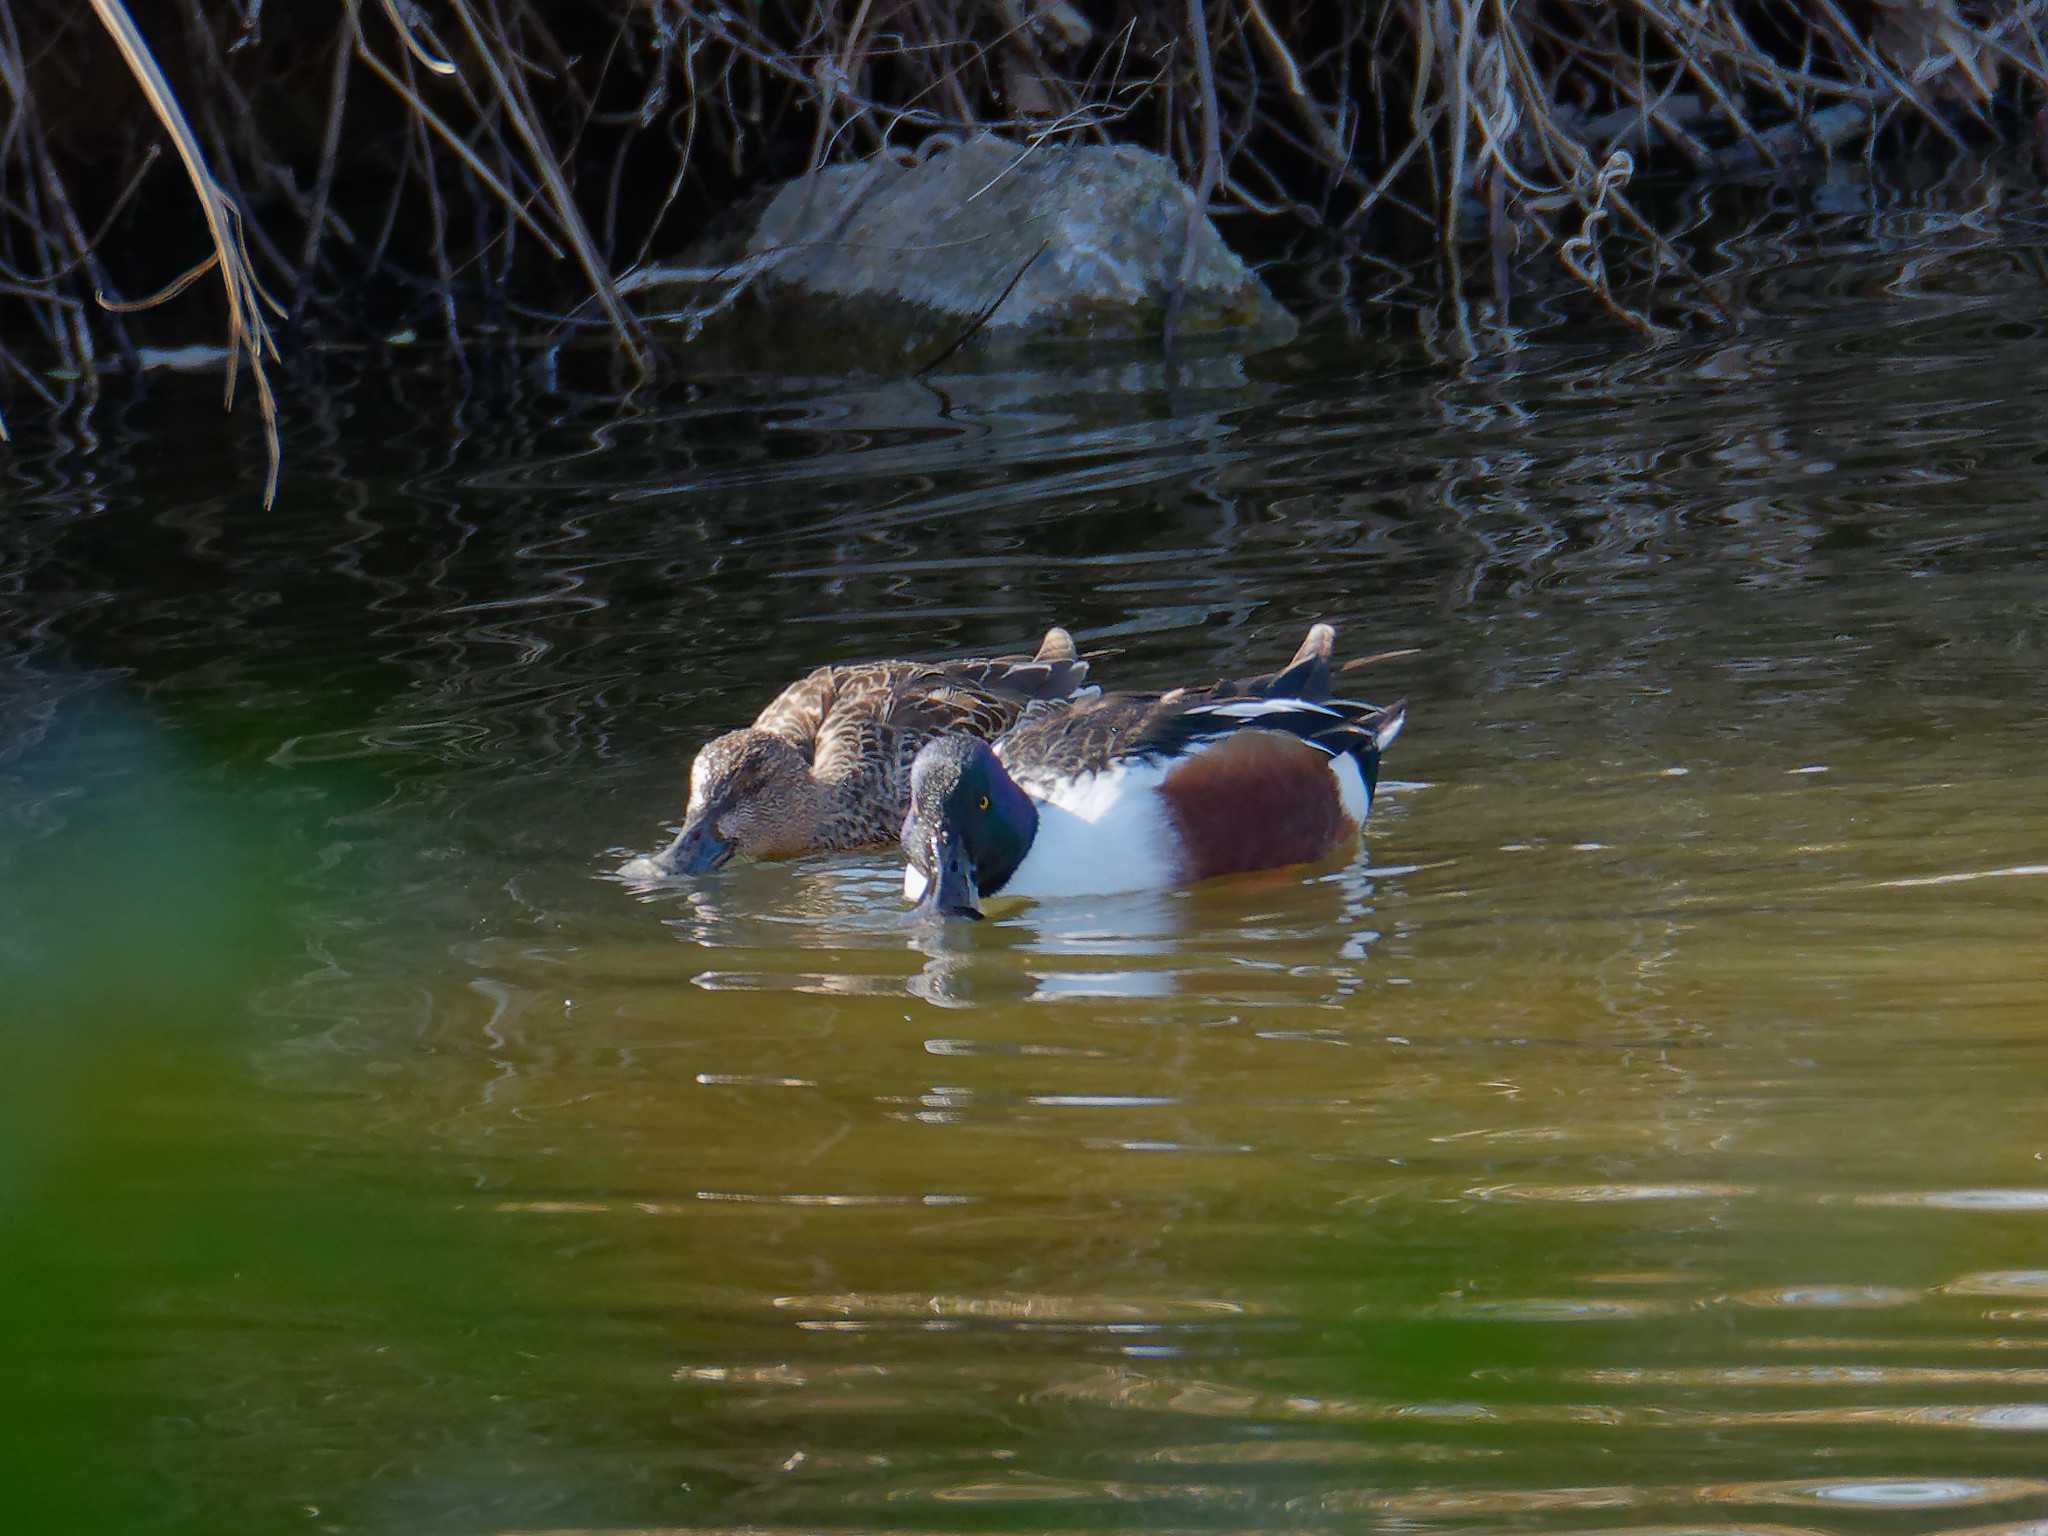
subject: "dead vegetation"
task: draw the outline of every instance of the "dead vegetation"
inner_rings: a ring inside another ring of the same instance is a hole
[[[259,1],[0,0],[0,399],[62,413],[92,398],[103,371],[137,366],[140,341],[193,338],[198,317],[225,331],[228,390],[246,365],[277,463],[269,364],[312,337],[365,339],[408,329],[463,349],[481,336],[607,333],[629,375],[653,368],[649,272],[750,187],[835,159],[924,152],[947,137],[991,128],[1034,143],[1055,137],[1140,143],[1172,156],[1212,213],[1322,232],[1352,263],[1507,303],[1519,291],[1577,283],[1624,322],[1647,332],[1721,314],[1722,301],[1643,208],[1638,182],[1650,170],[1711,177],[1783,168],[1810,156],[2032,133],[2048,79],[2040,0],[1613,0],[1143,0],[1131,7],[1067,0],[510,0],[343,0],[331,7],[267,7]],[[168,302],[204,280],[222,303]],[[712,291],[726,299],[753,274],[731,270]]]

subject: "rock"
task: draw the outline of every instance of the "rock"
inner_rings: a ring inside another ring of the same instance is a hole
[[[1194,200],[1166,159],[1132,146],[1022,145],[984,134],[908,163],[887,157],[827,168],[785,184],[744,211],[739,230],[694,252],[682,279],[717,267],[748,278],[743,295],[713,319],[710,340],[744,350],[755,367],[792,355],[808,366],[837,361],[880,371],[917,371],[962,346],[983,351],[1046,338],[1129,340],[1161,335]],[[1278,345],[1294,335],[1293,319],[1203,217],[1194,226],[1195,256],[1177,326],[1183,336],[1229,333],[1252,346]]]

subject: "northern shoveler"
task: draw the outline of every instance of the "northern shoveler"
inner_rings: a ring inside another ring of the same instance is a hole
[[[1150,889],[1321,858],[1365,823],[1377,783],[1380,760],[1405,723],[1405,703],[1382,706],[1330,697],[1333,630],[1318,624],[1286,670],[1268,677],[1158,694],[1111,694],[1023,724],[994,742],[944,735],[921,748],[912,768],[909,811],[900,838],[906,856],[905,893],[923,913],[978,918],[980,900],[992,896],[1058,897]]]
[[[1065,629],[1049,629],[1035,654],[926,663],[895,660],[820,667],[784,690],[750,725],[707,742],[693,760],[685,825],[670,847],[647,862],[659,876],[694,875],[718,869],[738,853],[764,858],[888,845],[897,838],[908,799],[909,766],[921,746],[947,732],[975,739],[996,736],[1036,710],[1101,690],[1085,686],[1088,668]]]

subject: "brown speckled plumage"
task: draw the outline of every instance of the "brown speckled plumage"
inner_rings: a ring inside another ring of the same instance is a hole
[[[685,830],[661,860],[672,873],[714,867],[736,851],[763,858],[887,845],[896,839],[908,804],[909,765],[926,740],[954,732],[992,739],[1033,712],[1060,708],[1085,687],[1088,667],[1064,629],[1049,630],[1035,655],[938,662],[882,661],[820,667],[791,685],[763,709],[750,728],[724,734],[701,749],[694,763]],[[713,856],[701,852],[707,841],[717,846]]]
[[[1096,697],[1055,718],[1023,722],[995,745],[998,758],[1023,784],[1040,784],[1080,772],[1095,771],[1118,756],[1173,749],[1172,729],[1191,707],[1207,702],[1285,697],[1316,701],[1330,697],[1335,630],[1327,623],[1314,624],[1286,667],[1275,673],[1175,688],[1163,693],[1119,693]]]

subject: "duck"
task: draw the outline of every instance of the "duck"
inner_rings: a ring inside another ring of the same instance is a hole
[[[739,854],[761,859],[889,846],[897,840],[908,800],[909,767],[919,749],[943,733],[978,739],[996,736],[1037,711],[1057,709],[1078,696],[1099,694],[1068,630],[1055,626],[1047,631],[1034,654],[928,662],[889,660],[820,666],[781,691],[748,726],[717,736],[699,750],[692,763],[684,824],[671,845],[645,862],[658,877],[697,876],[718,870]]]
[[[1107,693],[1019,725],[992,741],[950,732],[923,745],[913,761],[901,846],[906,860],[904,896],[927,916],[980,919],[982,900],[996,896],[1044,899],[1149,890],[1321,859],[1357,833],[1369,817],[1382,757],[1406,725],[1406,701],[1383,706],[1332,696],[1334,628],[1318,623],[1286,669],[1268,676],[1154,693]]]

